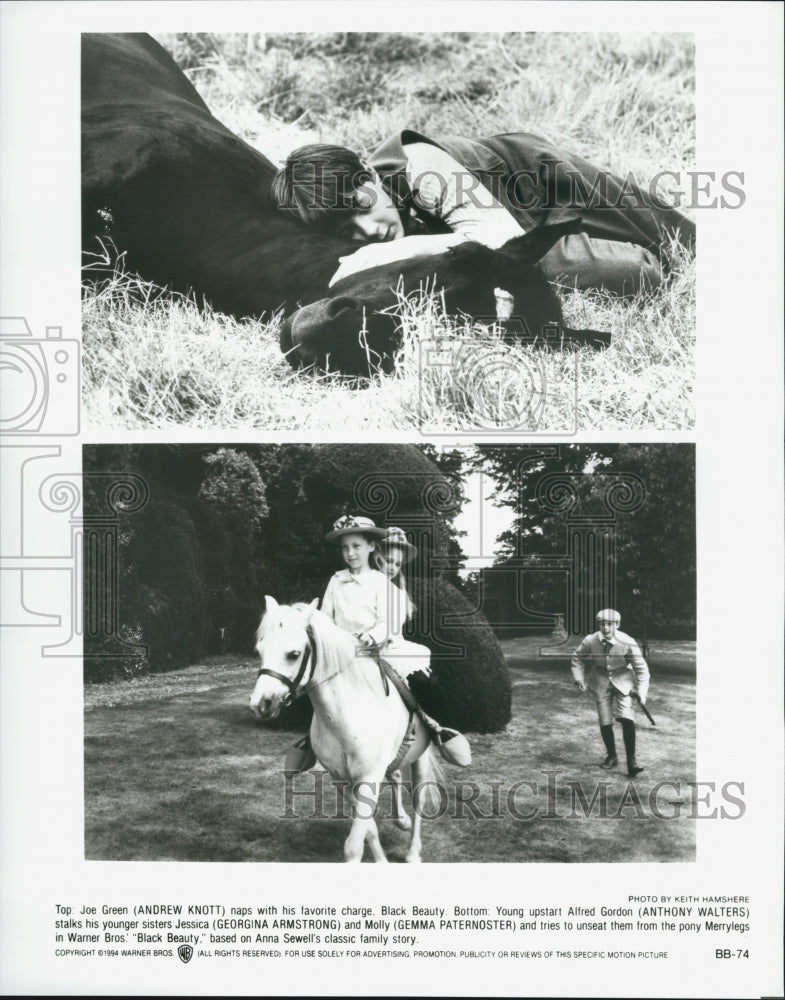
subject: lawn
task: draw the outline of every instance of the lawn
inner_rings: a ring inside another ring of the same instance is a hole
[[[322,430],[422,428],[426,434],[510,427],[510,414],[523,413],[519,387],[535,382],[544,404],[513,426],[525,431],[675,429],[692,427],[695,323],[694,260],[678,247],[667,247],[672,271],[659,291],[629,299],[562,290],[568,326],[612,331],[613,345],[599,355],[587,349],[572,353],[504,345],[494,329],[445,319],[434,300],[402,305],[402,340],[395,372],[361,383],[336,374],[316,375],[292,371],[278,349],[279,315],[239,322],[182,298],[172,298],[122,272],[101,292],[85,287],[83,315],[83,414],[88,428],[245,428]],[[644,186],[659,172],[688,170],[694,160],[694,50],[691,36],[679,34],[300,34],[282,35],[159,35],[218,118],[277,163],[295,146],[314,141],[344,142],[365,156],[393,131],[408,126],[436,138],[450,133],[477,136],[513,131],[535,131],[624,176],[631,171]],[[467,389],[461,369],[446,371],[421,364],[420,343],[438,336],[445,346],[459,348],[469,340],[471,356],[488,357],[487,372],[512,371],[521,376]]]
[[[257,673],[255,660],[223,657],[210,659],[181,671],[85,688],[85,858],[93,860],[308,862],[340,861],[349,821],[341,817],[329,778],[320,770],[297,776],[288,807],[281,767],[294,733],[257,724],[246,705]],[[690,782],[695,781],[695,684],[692,672],[658,670],[650,703],[657,722],[655,729],[639,716],[638,757],[646,771],[632,784],[622,769],[608,774],[597,767],[603,756],[593,704],[574,690],[567,669],[540,661],[513,667],[513,719],[502,733],[471,736],[474,763],[466,770],[448,767],[439,817],[423,820],[425,862],[666,862],[695,860],[695,822],[689,818]],[[408,839],[391,822],[389,789],[380,798],[380,836],[391,861],[402,861]],[[656,819],[650,807],[652,789],[664,780],[676,784],[657,794],[656,803],[666,818],[682,810],[680,818]],[[581,807],[576,782],[589,803],[596,792],[606,797],[605,815]]]

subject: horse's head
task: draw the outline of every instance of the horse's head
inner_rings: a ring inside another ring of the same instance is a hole
[[[256,648],[262,662],[250,701],[250,707],[255,716],[266,722],[276,718],[282,709],[303,691],[312,675],[315,665],[315,654],[313,642],[308,626],[319,602],[315,599],[311,604],[281,605],[273,597],[267,596],[265,613],[256,632]]]
[[[536,263],[561,239],[582,229],[580,217],[564,222],[543,226],[512,240],[497,250],[467,240],[436,255],[427,254],[361,270],[346,276],[331,286],[330,297],[308,304],[288,317],[281,330],[280,345],[293,367],[312,365],[363,377],[375,369],[391,372],[395,353],[400,342],[400,292],[414,293],[426,286],[433,292],[440,294],[448,315],[467,315],[490,324],[497,316],[496,287],[506,290],[514,302],[516,323],[504,324],[511,341],[537,341],[544,347],[547,330],[561,330],[559,342],[596,348],[610,345],[610,334],[565,328],[560,299]]]

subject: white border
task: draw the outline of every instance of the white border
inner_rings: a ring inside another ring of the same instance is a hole
[[[0,680],[2,914],[0,972],[3,992],[56,992],[386,994],[748,996],[780,992],[782,944],[782,452],[782,121],[782,7],[767,3],[309,3],[2,3],[1,69],[2,314],[26,316],[36,335],[55,323],[71,338],[79,331],[78,37],[83,30],[229,31],[294,30],[447,30],[692,31],[697,40],[698,169],[744,169],[747,202],[743,210],[699,213],[699,323],[697,392],[699,615],[698,777],[705,780],[745,779],[748,811],[741,822],[699,824],[696,865],[426,865],[418,870],[337,866],[133,864],[82,862],[82,704],[78,661],[43,661],[22,629],[2,635],[4,664]],[[461,900],[602,902],[620,886],[642,891],[750,893],[754,901],[750,961],[717,962],[707,941],[685,937],[668,943],[675,957],[660,966],[618,962],[612,968],[586,963],[405,963],[301,963],[296,967],[221,964],[68,963],[51,958],[52,911],[55,901],[141,901],[161,895],[198,901],[288,899],[316,904],[336,898],[432,904],[460,893]],[[299,435],[223,433],[176,434],[178,440],[297,440]],[[78,469],[78,441],[62,439],[62,472]],[[27,598],[44,607],[54,594],[50,582]],[[128,434],[105,440],[170,440],[176,435]],[[689,440],[692,436],[636,434],[634,440]],[[578,440],[614,440],[618,436],[586,432]],[[377,434],[375,440],[409,437]]]

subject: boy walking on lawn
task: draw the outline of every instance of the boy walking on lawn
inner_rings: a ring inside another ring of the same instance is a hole
[[[571,668],[575,684],[582,691],[591,690],[597,705],[600,730],[607,754],[601,766],[605,770],[618,766],[614,732],[614,713],[621,723],[626,754],[628,775],[634,778],[644,770],[638,765],[635,754],[636,734],[631,696],[633,692],[645,705],[650,679],[649,669],[637,643],[632,637],[618,630],[621,615],[613,609],[604,609],[596,615],[598,631],[584,638],[573,654]]]

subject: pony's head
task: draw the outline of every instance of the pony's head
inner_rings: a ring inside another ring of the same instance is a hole
[[[304,690],[315,669],[315,650],[312,636],[308,627],[317,605],[317,598],[309,604],[281,605],[272,597],[267,595],[265,611],[256,634],[256,649],[260,656],[261,664],[256,683],[250,699],[250,707],[255,716],[266,722],[276,718],[282,709]]]

